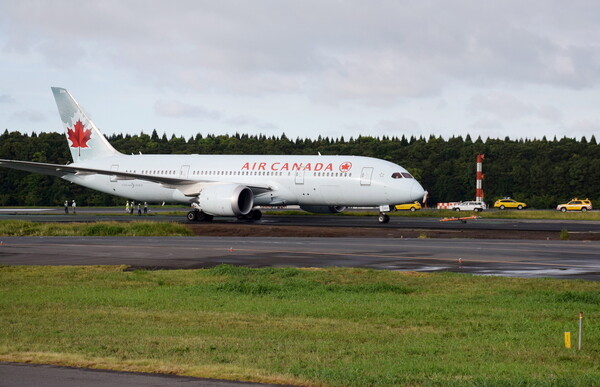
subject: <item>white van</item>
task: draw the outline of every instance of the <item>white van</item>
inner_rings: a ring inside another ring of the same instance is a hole
[[[482,211],[486,209],[486,206],[484,202],[476,201],[465,201],[459,203],[453,207],[451,208],[455,211],[473,211],[477,212]]]

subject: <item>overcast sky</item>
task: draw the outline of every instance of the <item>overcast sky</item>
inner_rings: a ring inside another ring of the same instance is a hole
[[[538,0],[474,1],[328,1],[320,0],[282,1],[168,1],[0,0],[0,128],[24,132],[63,131],[50,86],[66,87],[105,133],[163,133],[181,135],[239,133],[310,137],[393,136],[466,135],[485,138],[600,137],[600,7],[597,1],[544,1]]]

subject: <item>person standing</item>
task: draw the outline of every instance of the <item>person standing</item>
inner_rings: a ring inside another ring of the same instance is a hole
[[[126,213],[128,213],[130,212],[130,207],[129,200],[127,200],[126,203],[126,209],[125,207]]]
[[[144,202],[144,214],[147,214],[148,212],[148,207],[147,202]]]
[[[65,214],[68,214],[69,212],[69,208],[68,210],[69,205],[68,200],[65,200],[64,205],[64,210]]]
[[[129,210],[130,215],[133,215],[135,202],[133,201],[131,201],[130,206],[130,212]]]
[[[71,206],[72,206],[73,214],[76,214],[76,204],[75,200],[73,200]]]
[[[137,207],[138,216],[141,216],[142,215],[141,204],[139,201]]]

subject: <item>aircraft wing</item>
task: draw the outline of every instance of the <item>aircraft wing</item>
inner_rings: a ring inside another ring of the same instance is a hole
[[[60,177],[71,175],[85,176],[86,175],[102,175],[111,176],[119,180],[142,180],[157,183],[169,188],[177,189],[181,191],[187,196],[197,196],[205,185],[235,183],[234,181],[227,182],[210,180],[191,180],[172,177],[156,176],[124,172],[101,169],[82,167],[71,164],[64,165],[13,160],[0,159],[0,166],[13,169]],[[244,184],[256,194],[274,189],[267,185],[250,185]]]

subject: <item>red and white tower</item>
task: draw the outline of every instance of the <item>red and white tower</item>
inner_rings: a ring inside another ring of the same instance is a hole
[[[484,199],[484,193],[482,187],[482,181],[485,177],[483,173],[482,172],[482,163],[485,156],[484,154],[478,154],[476,158],[476,201],[483,201]]]

